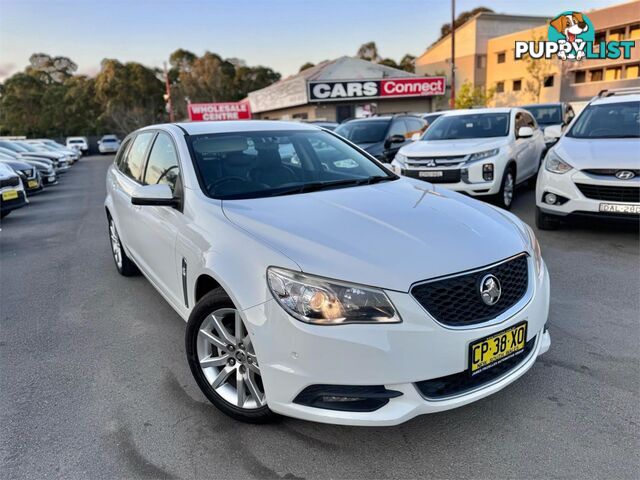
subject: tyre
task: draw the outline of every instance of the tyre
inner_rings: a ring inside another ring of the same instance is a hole
[[[278,417],[267,406],[258,361],[246,327],[237,309],[223,289],[218,288],[203,296],[193,309],[186,328],[185,342],[187,358],[192,373],[198,385],[207,398],[220,410],[234,419],[249,423],[266,423]]]
[[[113,258],[119,273],[124,276],[134,276],[139,274],[139,271],[137,267],[130,258],[126,254],[121,242],[116,228],[115,223],[111,217],[109,217],[109,232]]]
[[[536,227],[541,230],[555,230],[559,228],[560,224],[560,220],[551,215],[545,213],[538,207],[536,207],[536,218],[535,216]]]
[[[509,211],[511,208],[515,192],[516,182],[515,170],[513,166],[508,166],[503,175],[500,190],[496,197],[496,203],[502,208]]]

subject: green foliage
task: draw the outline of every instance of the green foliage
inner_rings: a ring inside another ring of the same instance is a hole
[[[492,13],[494,11],[492,9],[485,7],[477,7],[472,10],[468,11],[461,12],[456,18],[454,22],[456,28],[461,26],[471,18],[477,14],[483,12],[488,12]],[[438,39],[434,42],[434,44],[451,33],[451,23],[446,23],[441,26],[441,33]]]
[[[474,87],[470,82],[466,81],[462,85],[456,94],[455,103],[455,108],[459,109],[463,109],[475,107],[484,107],[492,98],[494,94],[494,90],[490,89],[486,91],[479,87]]]
[[[306,70],[315,66],[314,64],[310,62],[306,62],[300,67],[299,72]]]
[[[396,63],[392,58],[381,58],[377,46],[375,42],[371,41],[360,46],[356,54],[356,58],[358,58],[405,71],[415,73],[415,56],[407,54],[401,59],[400,63]]]

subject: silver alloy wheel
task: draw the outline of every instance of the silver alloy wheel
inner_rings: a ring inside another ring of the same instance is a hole
[[[506,173],[506,177],[503,192],[503,201],[506,206],[510,206],[513,199],[514,191],[514,181],[513,174],[510,170]]]
[[[119,269],[122,269],[123,264],[122,263],[122,248],[116,228],[113,220],[110,220],[109,225],[111,243],[113,255],[116,263]]]
[[[266,401],[258,364],[254,349],[245,326],[238,311],[232,308],[222,308],[211,313],[202,323],[199,330],[197,342],[197,353],[200,366],[207,380],[216,393],[229,403],[237,407],[245,409],[256,409],[266,405]]]

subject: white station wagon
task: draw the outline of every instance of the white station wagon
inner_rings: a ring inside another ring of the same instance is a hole
[[[523,375],[551,345],[548,331],[549,279],[536,238],[529,227],[508,212],[419,180],[399,177],[363,151],[337,135],[310,125],[282,122],[240,121],[157,125],[138,130],[125,139],[107,175],[106,211],[114,260],[118,271],[127,277],[141,271],[187,323],[185,352],[195,380],[207,398],[226,414],[243,421],[264,422],[279,414],[322,422],[355,425],[395,425],[418,415],[458,407],[496,392]]]

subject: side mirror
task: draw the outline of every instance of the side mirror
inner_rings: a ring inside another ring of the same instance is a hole
[[[391,144],[396,143],[403,143],[407,140],[406,139],[404,135],[396,134],[398,135],[391,135],[393,136],[389,137],[389,141]]]
[[[552,139],[556,139],[560,138],[562,134],[563,126],[555,125],[551,125],[553,126],[546,127],[544,130],[544,136],[547,138]]]
[[[532,128],[530,127],[525,126],[519,128],[517,135],[518,138],[528,138],[533,136],[534,132]]]
[[[421,137],[422,136],[420,132],[416,132],[411,136],[411,140],[415,142],[415,141],[419,141]]]
[[[159,184],[155,185],[143,185],[136,187],[132,193],[131,200],[132,205],[151,206],[169,206],[173,207],[178,205],[178,201],[174,198],[170,187],[165,184]]]

